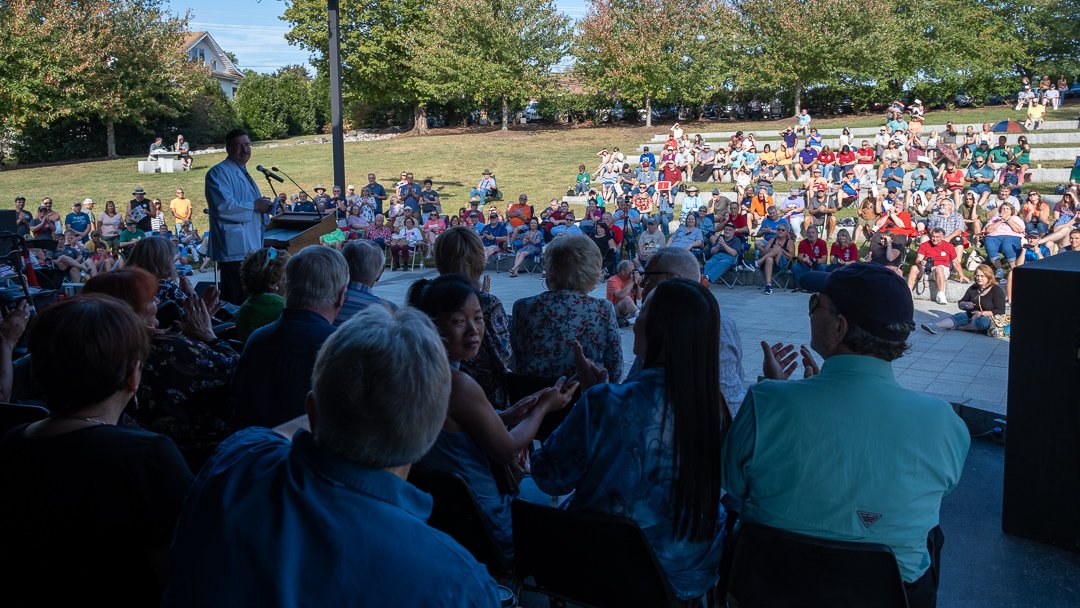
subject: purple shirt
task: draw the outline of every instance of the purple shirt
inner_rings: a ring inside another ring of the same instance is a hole
[[[818,151],[813,148],[804,148],[799,154],[800,162],[804,165],[808,165],[815,161],[818,155]]]

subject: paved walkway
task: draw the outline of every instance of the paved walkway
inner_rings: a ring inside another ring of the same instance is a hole
[[[931,335],[920,329],[911,338],[912,350],[892,364],[898,379],[904,386],[940,396],[949,401],[1001,414],[1006,413],[1009,342],[970,332],[954,331]],[[745,379],[747,383],[755,382],[761,370],[762,356],[760,341],[809,344],[809,321],[807,313],[808,295],[778,291],[768,297],[752,286],[732,289],[721,286],[711,288],[721,306],[738,324],[742,342]],[[523,274],[516,279],[503,272],[498,274],[491,273],[491,292],[500,298],[509,313],[517,299],[530,296],[545,290],[539,275]],[[409,284],[421,277],[434,277],[434,270],[386,273],[374,292],[399,304],[404,302]],[[916,300],[916,322],[921,323],[941,318],[956,311],[955,304],[944,306],[932,302]],[[633,334],[629,328],[621,332],[624,357],[632,359]],[[603,297],[603,284],[592,291],[594,296]]]

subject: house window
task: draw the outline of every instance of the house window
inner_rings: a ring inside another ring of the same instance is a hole
[[[211,70],[217,70],[217,62],[216,60],[212,60],[211,63]]]
[[[205,50],[201,48],[197,48],[192,50],[192,54],[191,56],[193,60],[197,60],[201,62],[205,62]]]

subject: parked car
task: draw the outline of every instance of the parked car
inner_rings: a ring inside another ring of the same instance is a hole
[[[1080,82],[1075,82],[1063,93],[1063,97],[1067,98],[1072,97],[1080,97]]]
[[[719,119],[724,120],[743,120],[746,116],[746,109],[743,105],[736,102],[728,102],[719,106]]]
[[[785,117],[783,104],[780,99],[774,98],[773,100],[763,105],[763,115],[766,120],[773,120]]]
[[[957,92],[954,98],[955,108],[971,107],[976,107],[976,99],[962,90]]]
[[[526,122],[540,122],[542,119],[538,110],[538,102],[529,102],[526,106],[521,115],[525,118]]]
[[[1017,98],[1016,94],[1008,94],[1004,95],[992,95],[988,97],[987,104],[990,105],[1014,105]]]
[[[834,113],[838,115],[843,114],[852,114],[855,112],[854,101],[849,97],[845,96],[835,103]]]

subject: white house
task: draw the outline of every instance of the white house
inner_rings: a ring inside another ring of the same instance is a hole
[[[208,32],[188,32],[184,37],[183,48],[190,61],[200,61],[208,67],[213,78],[218,81],[227,98],[232,99],[236,92],[240,82],[244,76],[228,57]]]

